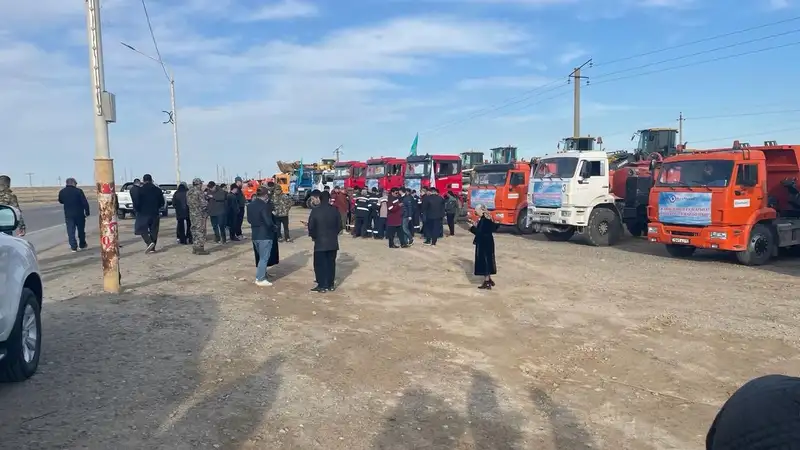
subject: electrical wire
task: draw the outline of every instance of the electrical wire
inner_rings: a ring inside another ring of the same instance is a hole
[[[617,63],[647,56],[694,45],[736,35],[747,33],[753,31],[800,20],[800,16],[797,16],[763,24],[726,33],[715,35],[684,43],[632,55],[608,61],[596,63],[593,66],[595,67]]]
[[[558,82],[551,82],[546,85],[529,90],[494,105],[471,113],[465,118],[452,120],[425,130],[419,134],[426,134],[436,132],[471,120],[525,101],[553,91],[545,88],[552,86]],[[593,67],[597,67],[630,60],[719,39],[800,20],[800,15],[743,29],[711,36],[681,44],[635,54],[605,62],[593,64]],[[619,77],[592,83],[589,86],[643,76],[670,70],[675,70],[701,64],[709,63],[796,45],[800,45],[800,41],[788,44],[770,47],[691,63],[642,73]],[[765,37],[757,38],[691,54],[667,59],[661,61],[619,71],[603,74],[592,78],[600,78],[678,60],[709,53],[725,49],[799,32],[800,28],[788,32],[778,33]],[[527,105],[521,109],[540,104],[541,102],[537,101]]]
[[[165,75],[168,80],[171,80],[171,78],[167,71],[161,55],[157,40],[155,36],[150,17],[145,0],[141,0],[141,4],[143,8],[146,20],[151,38],[153,43],[157,58]]]
[[[592,79],[604,78],[610,76],[654,66],[690,58],[697,56],[703,55],[741,46],[789,35],[800,33],[800,29],[795,29],[783,32],[757,38],[738,42],[689,54],[674,57],[641,65],[630,68],[607,73],[591,77]]]

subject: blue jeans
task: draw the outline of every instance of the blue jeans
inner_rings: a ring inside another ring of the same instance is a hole
[[[75,250],[79,248],[86,248],[87,246],[85,231],[85,225],[86,221],[85,217],[66,217],[65,222],[69,245],[72,250]],[[76,241],[76,231],[78,239]]]
[[[411,223],[413,218],[409,217],[404,217],[403,220],[402,225],[402,229],[406,236],[407,243],[413,241],[414,236],[413,232],[413,228]]]
[[[256,271],[256,280],[261,281],[266,280],[267,274],[267,267],[273,243],[273,240],[255,240],[253,242],[257,249],[259,256],[259,260]]]

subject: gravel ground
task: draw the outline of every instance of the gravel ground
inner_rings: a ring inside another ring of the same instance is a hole
[[[305,236],[280,247],[282,263],[273,269],[275,287],[260,288],[251,283],[254,271],[250,242],[209,247],[213,255],[202,258],[173,243],[173,220],[162,224],[163,252],[145,256],[128,220],[121,227],[124,294],[113,296],[101,293],[97,250],[71,255],[65,245],[41,253],[47,296],[43,314],[44,346],[40,372],[26,383],[0,386],[0,432],[4,449],[90,449],[484,449],[699,449],[718,406],[743,382],[762,373],[800,373],[800,308],[794,297],[800,265],[788,260],[764,269],[741,267],[711,252],[684,262],[667,258],[662,249],[632,238],[617,248],[595,248],[576,243],[549,243],[536,236],[497,235],[498,287],[490,292],[479,291],[471,275],[472,245],[467,231],[436,246],[391,250],[382,242],[343,238],[339,259],[340,288],[331,294],[312,294],[311,243]],[[296,236],[301,236],[301,209],[292,217]]]

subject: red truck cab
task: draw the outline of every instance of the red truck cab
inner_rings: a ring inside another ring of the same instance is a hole
[[[404,159],[392,157],[381,157],[367,160],[366,164],[367,168],[366,173],[366,188],[371,191],[374,188],[385,191],[396,187],[398,188],[403,186],[406,167],[406,162]]]
[[[366,180],[367,164],[359,161],[345,161],[335,163],[334,168],[334,178],[333,185],[345,189],[354,189],[358,187],[363,188],[366,184]]]
[[[452,191],[457,195],[461,194],[463,180],[462,179],[462,162],[460,156],[456,155],[421,155],[417,156],[409,156],[406,160],[405,187],[419,191],[424,188],[436,187],[440,194],[445,195],[448,191]]]

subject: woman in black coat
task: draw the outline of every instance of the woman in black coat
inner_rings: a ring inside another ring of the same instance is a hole
[[[473,242],[475,246],[474,271],[474,275],[484,277],[484,282],[477,288],[490,290],[495,284],[491,276],[497,274],[495,255],[495,250],[493,234],[498,229],[498,224],[494,223],[484,205],[479,205],[475,208],[475,212],[479,219],[477,223],[472,224],[469,231],[475,235]]]

